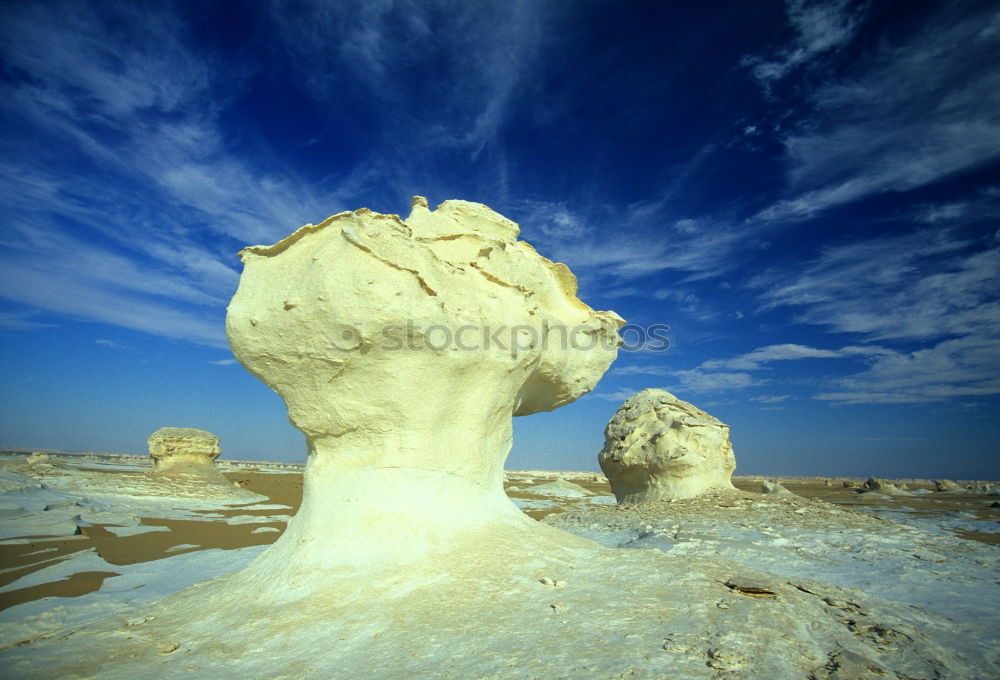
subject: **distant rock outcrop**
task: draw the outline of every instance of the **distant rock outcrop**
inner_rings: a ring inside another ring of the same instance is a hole
[[[147,440],[150,455],[156,472],[164,472],[176,469],[193,467],[212,468],[215,460],[221,453],[217,436],[207,431],[193,428],[163,427],[153,433]]]
[[[777,480],[766,480],[762,482],[761,493],[785,496],[794,496],[796,495],[785,487]]]
[[[607,477],[619,504],[691,498],[711,489],[733,489],[731,478],[736,463],[729,437],[729,427],[709,414],[661,389],[647,389],[630,398],[620,407],[605,429],[605,445],[598,457],[601,468]]]
[[[939,492],[951,492],[963,490],[961,486],[951,480],[946,479],[934,480],[935,490]]]
[[[877,492],[889,495],[912,495],[909,491],[902,489],[892,482],[879,478],[870,477],[864,484],[861,490],[864,492]]]

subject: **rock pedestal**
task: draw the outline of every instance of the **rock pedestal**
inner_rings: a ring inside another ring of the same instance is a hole
[[[208,431],[192,428],[162,427],[153,433],[147,440],[150,456],[153,462],[155,471],[164,472],[184,467],[195,467],[212,468],[215,460],[220,454],[219,438]]]
[[[340,566],[396,569],[440,553],[473,534],[494,545],[506,531],[546,533],[508,500],[503,490],[503,464],[512,444],[512,416],[556,409],[591,390],[618,353],[620,318],[612,312],[596,312],[576,298],[576,281],[568,268],[538,255],[530,245],[517,239],[519,226],[483,205],[448,200],[432,212],[418,196],[407,219],[361,210],[338,214],[315,226],[305,226],[275,245],[246,248],[241,254],[245,266],[237,292],[228,308],[227,334],[235,356],[247,369],[283,396],[291,422],[306,435],[309,453],[301,508],[282,537],[250,569],[307,570]]]
[[[602,469],[609,481],[619,504],[692,498],[711,489],[732,489],[731,476],[735,466],[735,459],[729,439],[729,427],[709,414],[661,389],[647,389],[628,399],[613,416],[605,431],[605,444],[598,458]]]

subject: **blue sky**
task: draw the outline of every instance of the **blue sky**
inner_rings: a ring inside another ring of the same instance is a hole
[[[29,2],[0,3],[0,209],[3,247],[0,251],[0,445],[143,453],[147,435],[162,425],[202,427],[221,435],[224,457],[304,461],[304,440],[287,422],[281,400],[234,362],[225,342],[223,319],[241,269],[235,253],[247,244],[272,243],[301,225],[356,207],[406,215],[411,195],[480,201],[521,224],[523,238],[579,275],[583,300],[641,325],[670,325],[668,352],[624,352],[592,394],[556,412],[517,419],[510,467],[595,469],[604,426],[624,398],[644,387],[666,387],[732,425],[739,473],[1000,477],[1000,66],[1000,10],[991,2],[573,2],[515,1]]]

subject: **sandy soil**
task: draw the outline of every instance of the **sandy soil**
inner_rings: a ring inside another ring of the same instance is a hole
[[[181,520],[153,517],[141,517],[142,525],[167,527],[170,531],[157,531],[119,537],[107,529],[108,525],[97,524],[80,528],[80,535],[68,540],[40,537],[34,542],[0,544],[0,587],[10,584],[28,574],[56,563],[61,556],[94,548],[106,562],[116,565],[131,564],[159,559],[195,550],[214,548],[231,549],[272,543],[284,531],[285,525],[282,521],[257,524],[230,524],[220,521]],[[60,581],[0,593],[0,610],[22,603],[50,596],[71,597],[79,596],[99,589],[106,578],[116,576],[119,572],[82,572]],[[295,474],[270,474],[257,471],[225,472],[230,481],[239,482],[242,487],[268,497],[270,503],[292,506],[289,515],[297,511],[302,495],[302,476]],[[205,513],[228,516],[273,514],[274,510],[258,510],[237,507],[229,510],[212,510]],[[256,534],[252,531],[262,526],[274,527],[278,531]],[[175,546],[185,544],[195,546],[180,550],[170,550]]]
[[[232,549],[273,543],[284,529],[284,522],[270,522],[262,524],[229,524],[217,519],[203,521],[142,517],[142,524],[170,529],[119,537],[100,524],[81,528],[79,536],[62,540],[39,536],[37,541],[0,544],[0,586],[8,585],[26,575],[55,563],[61,556],[93,548],[109,564],[124,565],[164,558],[184,552],[213,548]],[[797,495],[843,506],[906,507],[929,516],[946,511],[972,512],[978,519],[1000,520],[1000,508],[990,506],[997,498],[981,494],[967,493],[892,496],[858,493],[856,489],[843,486],[844,479],[834,479],[829,486],[821,479],[781,478],[783,485]],[[270,473],[252,469],[225,472],[229,479],[244,488],[267,497],[269,503],[291,506],[292,510],[282,511],[292,515],[298,509],[302,494],[302,475],[293,473]],[[22,603],[50,596],[74,597],[99,589],[106,578],[116,576],[117,572],[94,571],[77,573],[66,579],[0,593],[0,610]],[[512,498],[533,501],[553,501],[552,497],[529,493],[531,485],[558,479],[558,474],[536,471],[530,476],[512,478],[508,485],[516,488],[508,492]],[[594,494],[608,495],[612,492],[606,480],[596,475],[578,475],[572,481]],[[273,510],[234,507],[230,509],[205,511],[229,517],[273,514]],[[1000,543],[1000,534],[955,530],[958,536],[987,543]],[[761,477],[734,479],[737,489],[750,492],[760,491]],[[536,519],[564,511],[562,505],[543,509],[527,509],[525,513]],[[909,490],[924,488],[933,490],[933,483],[909,483]],[[273,527],[276,531],[253,533],[261,526]],[[180,544],[191,547],[177,549]]]

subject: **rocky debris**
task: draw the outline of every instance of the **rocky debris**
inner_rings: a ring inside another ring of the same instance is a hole
[[[35,451],[28,455],[25,462],[30,465],[45,464],[51,463],[51,458],[48,453]]]
[[[162,427],[153,433],[147,440],[150,458],[153,462],[155,471],[164,472],[175,468],[195,466],[212,467],[215,460],[221,453],[218,437],[208,431],[192,428]]]
[[[885,495],[910,495],[910,492],[889,481],[878,478],[870,477],[864,484],[861,490],[863,492],[876,492]]]
[[[859,484],[855,481],[851,480],[844,480],[842,483],[844,488],[858,488]]]
[[[737,595],[731,585],[761,587],[776,593],[763,601],[781,602],[787,598],[788,585],[820,597],[850,630],[879,649],[893,648],[897,640],[916,640],[921,634],[933,638],[928,647],[942,653],[939,677],[990,676],[994,672],[993,641],[998,619],[990,604],[982,600],[983,589],[994,588],[998,575],[993,546],[888,521],[869,513],[797,496],[764,495],[741,492],[714,492],[692,499],[621,506],[590,507],[547,516],[543,521],[615,548],[645,550],[658,549],[679,558],[700,558],[736,562],[753,571],[733,572],[721,580]],[[874,609],[878,596],[892,600],[895,612],[922,611],[923,622],[908,627],[878,622]],[[979,672],[943,658],[975,648],[979,650]],[[884,667],[894,667],[901,677],[935,677],[938,671],[906,672],[877,655],[869,657]],[[836,663],[801,677],[851,677],[848,668],[832,676]],[[716,600],[716,608],[728,611],[741,600],[732,597]],[[831,583],[849,590],[838,594],[829,590]],[[827,580],[807,583],[802,578]]]
[[[778,480],[766,480],[762,482],[761,494],[770,494],[790,496],[794,496],[795,494],[782,485]]]
[[[523,493],[564,498],[579,498],[596,495],[597,494],[579,485],[564,479],[558,479],[550,482],[520,489]],[[509,487],[508,490],[514,490],[515,487]]]
[[[963,489],[958,484],[951,480],[945,479],[940,480],[934,480],[935,490],[939,492],[951,492],[960,491]]]
[[[709,414],[661,389],[646,389],[625,401],[605,428],[605,445],[598,457],[601,468],[608,479],[619,504],[627,504],[695,497],[711,489],[733,489],[731,477],[736,464],[729,438],[729,427]]]

